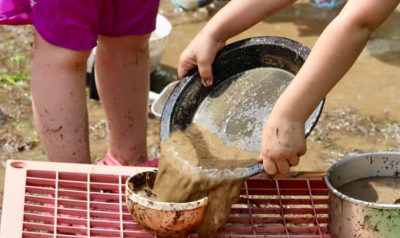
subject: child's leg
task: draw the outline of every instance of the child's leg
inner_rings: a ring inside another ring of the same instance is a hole
[[[31,90],[33,105],[33,109],[36,126],[48,158],[51,161],[83,163],[90,163],[88,135],[88,124],[85,89],[86,61],[91,51],[74,51],[55,46],[47,42],[36,32],[35,39],[35,47],[31,77]]]
[[[149,53],[148,44],[149,34],[145,35],[115,37],[99,36],[95,62],[96,74],[96,82],[101,102],[105,111],[108,126],[109,148],[112,155],[126,165],[135,165],[147,161],[147,145],[146,141],[149,81],[150,76],[149,67]]]

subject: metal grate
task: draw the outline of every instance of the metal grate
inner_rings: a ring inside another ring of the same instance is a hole
[[[2,237],[44,238],[99,237],[151,238],[157,237],[146,232],[133,220],[125,205],[125,181],[131,174],[146,170],[142,168],[112,167],[89,165],[11,161],[7,167],[6,182],[2,221]],[[327,199],[328,191],[321,178],[307,179],[285,179],[267,180],[259,176],[246,181],[239,200],[233,207],[228,222],[219,230],[219,237],[242,238],[248,237],[289,238],[330,238],[327,227],[328,217]],[[20,180],[22,174],[24,179],[20,184],[24,189],[18,189],[13,180]],[[198,235],[189,235],[194,238]]]

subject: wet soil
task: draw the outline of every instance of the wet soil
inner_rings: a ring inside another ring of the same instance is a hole
[[[315,171],[324,171],[333,163],[347,156],[358,153],[380,151],[398,151],[400,147],[400,93],[400,67],[400,30],[400,11],[396,10],[389,18],[371,37],[365,49],[356,63],[344,78],[327,97],[327,102],[319,122],[308,140],[308,153],[301,158],[300,165],[294,170]],[[35,160],[45,161],[46,159],[33,124],[29,88],[29,75],[32,56],[33,30],[32,26],[0,26],[0,174],[0,193],[3,192],[5,162],[10,159]],[[314,8],[304,0],[300,0],[289,8],[247,30],[247,31],[229,40],[231,42],[250,37],[267,35],[282,36],[296,40],[311,48],[325,27],[337,14],[338,10],[325,10]],[[173,26],[173,30],[160,66],[152,77],[152,88],[160,91],[166,82],[176,79],[176,69],[180,53],[224,2],[219,0],[213,5],[191,13],[184,12],[172,6],[169,0],[161,0],[160,12],[170,20]],[[94,162],[102,158],[107,150],[107,138],[103,111],[99,102],[88,100],[91,150],[92,158]],[[150,158],[158,157],[160,152],[158,133],[159,121],[149,114],[148,151]],[[17,80],[23,80],[16,83],[9,83]]]

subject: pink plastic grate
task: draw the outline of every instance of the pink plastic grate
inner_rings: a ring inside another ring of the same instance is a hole
[[[90,165],[81,165],[54,163],[10,161],[7,166],[2,220],[1,237],[9,238],[18,237],[29,238],[114,237],[132,237],[143,238],[158,237],[144,231],[132,218],[125,205],[125,181],[132,174],[149,169],[129,167],[113,167]],[[267,180],[259,176],[246,181],[242,190],[242,194],[238,202],[233,206],[228,222],[219,231],[219,237],[242,238],[248,237],[289,238],[330,238],[327,227],[328,217],[327,199],[328,191],[322,178],[304,179],[285,179]],[[197,237],[196,234],[188,237]]]

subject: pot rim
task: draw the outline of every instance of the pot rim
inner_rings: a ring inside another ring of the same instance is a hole
[[[195,201],[182,203],[168,202],[163,202],[151,200],[143,197],[135,193],[131,193],[133,194],[129,197],[128,195],[128,199],[132,200],[132,202],[136,203],[145,207],[157,210],[166,211],[187,211],[192,210],[203,207],[208,205],[208,197],[203,198]]]
[[[333,186],[330,180],[330,176],[337,166],[344,164],[352,160],[359,159],[357,158],[375,155],[381,156],[390,155],[399,155],[400,157],[400,152],[374,152],[372,153],[365,153],[347,157],[346,158],[341,160],[330,166],[325,175],[324,178],[325,183],[329,190],[331,192],[340,199],[366,207],[379,209],[384,210],[400,209],[400,205],[376,203],[370,202],[368,202],[350,197],[344,194],[337,189]]]
[[[138,174],[134,174],[127,179],[125,184],[125,188],[127,192],[125,197],[133,202],[148,208],[164,211],[184,211],[193,210],[199,208],[204,207],[208,205],[208,197],[205,197],[201,199],[189,202],[181,203],[171,202],[167,202],[155,201],[144,197],[137,194],[133,191],[130,189],[129,185],[128,185],[131,178]]]

